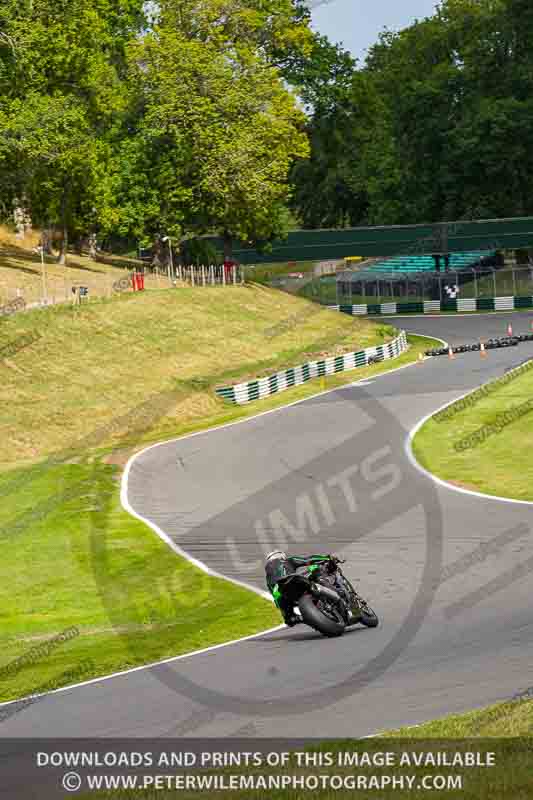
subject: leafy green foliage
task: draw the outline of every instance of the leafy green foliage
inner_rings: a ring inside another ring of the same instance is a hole
[[[364,68],[353,69],[349,85],[345,72],[333,91],[323,86],[328,102],[317,101],[309,127],[312,148],[310,158],[294,167],[295,207],[307,226],[359,224],[395,224],[471,217],[519,216],[533,213],[533,161],[527,143],[533,122],[533,11],[524,0],[444,0],[433,16],[396,33],[386,31],[371,50]],[[315,67],[320,73],[320,58],[314,53]]]
[[[304,116],[279,70],[312,46],[308,15],[292,0],[166,0],[150,7],[139,0],[37,0],[23,3],[7,0],[0,11],[0,182],[6,210],[11,206],[4,198],[26,197],[35,223],[61,225],[66,237],[98,229],[101,234],[116,234],[144,240],[164,231],[175,238],[210,231],[257,241],[280,235],[287,228],[288,175],[293,159],[307,155]]]
[[[267,43],[279,50],[293,46],[297,35],[288,29],[291,19],[289,2],[263,3],[212,0],[199,6],[194,2],[163,2],[158,25],[129,49],[132,78],[145,102],[138,122],[135,161],[146,184],[158,189],[159,207],[153,205],[146,218],[147,225],[179,236],[180,229],[200,233],[212,230],[253,241],[269,239],[282,232],[283,207],[288,197],[287,177],[293,158],[307,155],[307,142],[302,129],[304,119],[291,92],[283,84],[278,69],[269,62]],[[122,182],[126,209],[139,197],[135,184],[127,186]],[[272,6],[277,13],[270,17]]]
[[[533,121],[533,12],[525,0],[444,0],[433,15],[399,32],[384,31],[361,68],[344,49],[311,30],[309,9],[304,0],[164,0],[154,5],[138,0],[4,0],[0,8],[0,214],[10,215],[15,198],[25,198],[35,224],[60,226],[66,238],[98,231],[101,236],[146,242],[164,233],[183,242],[201,233],[219,233],[228,246],[234,236],[267,250],[273,239],[284,235],[294,220],[307,227],[405,223],[467,217],[515,216],[533,213],[533,155],[528,143]]]
[[[23,3],[8,0],[0,13],[2,32],[0,51],[0,181],[5,197],[24,196],[30,207],[33,219],[38,224],[60,224],[66,236],[86,232],[101,219],[107,220],[110,190],[107,172],[113,134],[119,126],[128,102],[128,88],[124,81],[126,43],[143,19],[141,0],[39,0]]]

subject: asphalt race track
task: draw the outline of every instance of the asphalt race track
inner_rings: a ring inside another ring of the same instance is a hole
[[[533,685],[533,620],[531,612],[531,575],[533,571],[532,505],[485,499],[436,484],[412,464],[405,449],[409,432],[420,420],[460,395],[532,357],[533,342],[490,352],[485,360],[475,353],[430,360],[354,386],[345,387],[235,425],[149,448],[131,463],[127,497],[134,511],[159,527],[179,547],[217,571],[263,590],[262,558],[267,551],[283,545],[293,552],[334,551],[347,559],[345,570],[379,613],[382,623],[378,629],[351,628],[341,639],[327,640],[305,627],[285,629],[149,669],[143,669],[48,696],[17,712],[16,703],[0,723],[1,736],[215,736],[354,737],[494,703]],[[432,318],[390,318],[393,324],[457,344],[504,334],[511,320],[516,334],[530,332],[532,314],[494,314]]]

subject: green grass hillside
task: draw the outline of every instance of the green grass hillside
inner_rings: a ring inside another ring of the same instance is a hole
[[[511,380],[499,381],[487,385],[482,392],[477,392],[432,418],[423,426],[414,439],[413,448],[416,457],[425,468],[453,484],[490,494],[522,500],[533,500],[533,460],[531,456],[533,439],[533,369],[528,367]]]
[[[315,356],[364,348],[390,339],[394,331],[389,327],[351,318],[265,288],[231,287],[147,292],[139,295],[125,295],[83,306],[59,306],[0,320],[0,344],[16,349],[18,340],[33,342],[1,363],[0,466],[35,462],[59,448],[74,446],[98,428],[114,421],[111,431],[100,438],[99,447],[115,446],[133,426],[146,425],[145,440],[170,432],[175,434],[224,409],[212,391],[216,385],[305,361]],[[164,412],[154,400],[164,396]],[[153,408],[144,408],[149,398],[154,398]]]
[[[386,326],[332,312],[290,296],[261,288],[231,287],[224,289],[181,289],[120,296],[79,307],[59,306],[0,319],[0,532],[2,551],[0,566],[0,701],[255,633],[280,622],[276,608],[255,594],[220,580],[213,580],[173,553],[153,532],[122,509],[119,498],[121,465],[143,443],[251,415],[353,380],[354,372],[319,379],[248,407],[228,406],[214,395],[215,385],[300,363],[314,356],[356,349],[388,340],[395,332]],[[357,371],[360,378],[413,361],[429,342],[418,338],[400,359]],[[52,638],[75,627],[61,644],[50,644]]]

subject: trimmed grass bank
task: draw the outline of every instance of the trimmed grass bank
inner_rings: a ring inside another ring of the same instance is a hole
[[[337,784],[324,788],[291,789],[199,791],[166,789],[162,786],[146,790],[101,791],[91,795],[83,794],[83,798],[96,797],[105,800],[121,799],[162,800],[179,797],[189,800],[195,800],[199,797],[242,798],[250,800],[304,800],[310,797],[326,800],[356,798],[360,800],[420,800],[437,794],[456,800],[523,800],[533,797],[533,785],[531,779],[531,759],[533,751],[533,702],[516,701],[417,727],[403,729],[365,740],[331,740],[316,746],[279,748],[302,754],[297,758],[294,754],[285,768],[262,766],[246,770],[247,778],[263,776],[294,776],[299,779],[328,778]],[[187,776],[196,775],[206,780],[211,776],[244,776],[244,769],[230,768],[207,771],[192,767],[184,771]],[[152,768],[147,774],[173,775],[181,772],[171,768]],[[369,782],[384,781],[381,788]],[[248,751],[256,752],[252,739]]]
[[[420,429],[413,441],[413,453],[424,468],[452,484],[488,494],[529,501],[533,501],[533,404],[527,405],[533,396],[533,369],[528,369],[512,380],[487,384],[483,393],[479,392],[451,407],[442,414],[432,418]]]
[[[480,710],[450,716],[414,727],[401,729],[384,735],[389,738],[402,738],[425,739],[436,738],[445,739],[480,738],[533,737],[533,700],[529,699],[517,700],[502,703]]]
[[[266,370],[289,366],[325,353],[329,355],[383,343],[393,338],[394,328],[366,320],[355,320],[287,295],[263,288],[230,287],[222,288],[187,288],[122,295],[83,306],[59,306],[0,319],[0,344],[16,345],[18,340],[33,342],[0,363],[0,468],[35,462],[59,449],[81,446],[86,450],[85,437],[113,422],[112,430],[100,436],[98,447],[113,447],[131,428],[146,427],[146,436],[143,441],[182,431],[183,426],[194,426],[223,409],[214,394],[214,386],[242,378],[252,378]],[[167,397],[163,409],[157,406],[156,398]],[[143,407],[152,398],[155,411]]]
[[[212,392],[220,377],[249,375],[272,364],[289,365],[303,356],[338,347],[367,346],[388,339],[393,329],[316,308],[286,295],[256,289],[234,288],[223,290],[188,289],[126,297],[77,309],[59,307],[12,317],[0,324],[1,341],[15,342],[24,335],[25,347],[0,363],[2,373],[0,511],[2,558],[0,565],[0,645],[0,701],[42,691],[248,635],[280,623],[274,606],[251,592],[207,576],[176,555],[144,525],[123,511],[119,501],[120,466],[142,444],[246,417],[307,396],[409,363],[432,342],[416,336],[410,351],[398,360],[310,383],[246,408],[227,407]],[[66,631],[65,642],[53,638]]]

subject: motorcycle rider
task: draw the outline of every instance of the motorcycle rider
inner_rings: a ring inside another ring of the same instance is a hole
[[[294,613],[292,604],[288,604],[276,591],[276,587],[279,580],[293,573],[300,567],[310,566],[316,564],[325,564],[330,563],[333,567],[339,560],[335,556],[329,555],[317,554],[306,556],[289,556],[283,551],[277,550],[267,554],[265,565],[266,584],[274,599],[276,605],[281,612],[286,625],[292,627],[301,621]]]

